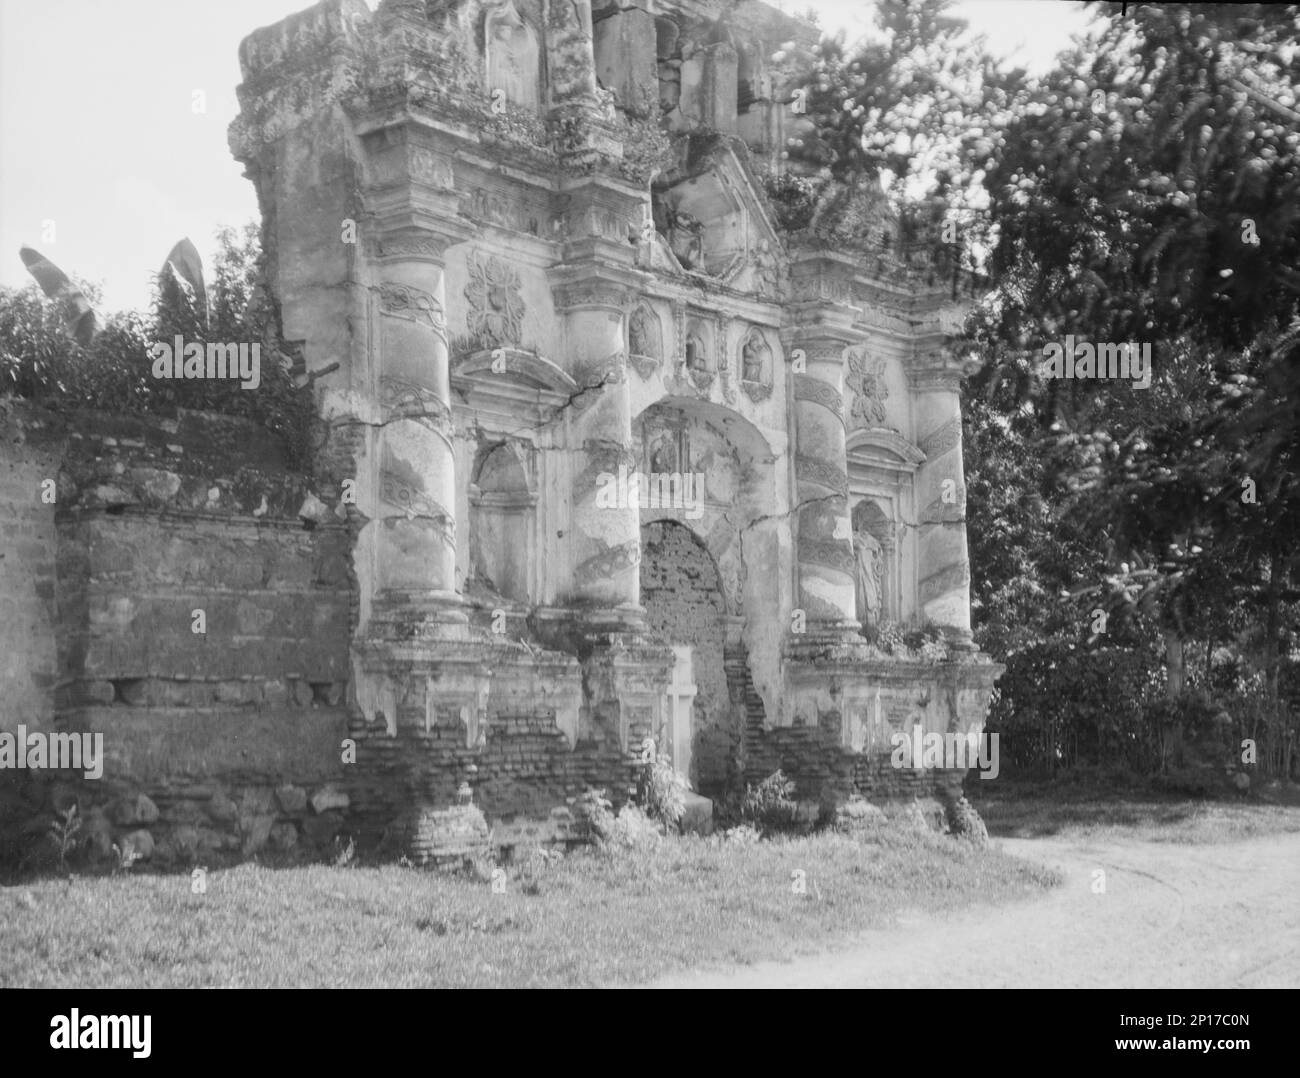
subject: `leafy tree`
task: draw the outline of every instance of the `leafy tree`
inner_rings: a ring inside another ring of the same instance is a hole
[[[1295,565],[1297,413],[1297,257],[1300,240],[1300,115],[1294,112],[1300,73],[1294,39],[1300,24],[1295,5],[1142,5],[1111,22],[1097,45],[1076,49],[1033,92],[988,176],[995,244],[990,262],[995,289],[973,334],[991,364],[971,385],[1006,415],[1005,387],[1010,386],[1024,451],[1059,468],[1065,491],[1040,480],[1057,534],[1090,535],[1105,564],[1072,563],[1079,596],[1104,601],[1114,615],[1153,617],[1165,636],[1170,692],[1176,696],[1185,683],[1182,657],[1187,640],[1216,638],[1243,604],[1266,614],[1265,659],[1276,687]],[[1044,378],[1038,368],[1043,346],[1070,334],[1087,341],[1151,343],[1154,371],[1151,390],[1138,391],[1112,383]],[[1254,502],[1242,499],[1247,478],[1258,493]]]

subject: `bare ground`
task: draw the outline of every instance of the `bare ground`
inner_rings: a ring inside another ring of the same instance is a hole
[[[1056,867],[1066,878],[1063,886],[1047,896],[996,908],[976,908],[952,915],[899,915],[893,927],[864,933],[832,953],[785,962],[764,962],[727,971],[683,973],[655,982],[655,987],[1300,987],[1300,834],[1277,834],[1214,845],[1185,845],[1105,834],[1086,836],[994,840],[1006,853]],[[1094,893],[1094,871],[1105,871],[1105,893]]]

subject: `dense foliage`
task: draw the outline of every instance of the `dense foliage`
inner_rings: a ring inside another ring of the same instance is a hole
[[[307,467],[311,396],[297,388],[281,354],[276,315],[259,281],[262,261],[256,225],[237,230],[227,228],[218,232],[219,247],[207,289],[207,309],[202,309],[193,290],[169,272],[155,278],[150,314],[122,313],[109,317],[87,348],[66,335],[59,303],[44,296],[34,284],[23,289],[0,288],[0,390],[32,399],[54,410],[94,408],[113,412],[171,414],[181,407],[242,416],[284,437],[295,466]],[[148,349],[155,341],[172,342],[178,334],[187,342],[256,342],[261,348],[261,384],[255,389],[242,389],[237,381],[212,379],[168,380],[154,379]],[[95,302],[99,291],[83,283],[82,290]]]

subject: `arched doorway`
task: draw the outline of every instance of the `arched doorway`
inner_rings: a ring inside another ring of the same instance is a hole
[[[658,520],[642,526],[641,597],[649,627],[678,652],[678,663],[670,693],[669,721],[656,739],[669,753],[678,771],[689,778],[696,792],[715,798],[725,791],[730,760],[737,747],[739,732],[733,725],[724,661],[726,608],[718,568],[702,541],[684,524],[671,520]],[[690,719],[675,725],[670,721],[674,711]]]

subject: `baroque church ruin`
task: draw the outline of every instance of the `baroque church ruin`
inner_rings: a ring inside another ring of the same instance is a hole
[[[311,477],[213,485],[223,496],[177,508],[191,481],[157,492],[156,465],[124,467],[112,482],[156,513],[191,567],[216,536],[266,560],[242,585],[234,561],[205,582],[230,600],[232,636],[210,629],[206,648],[105,642],[114,628],[134,641],[159,636],[165,604],[198,605],[174,580],[148,611],[124,598],[124,578],[152,571],[126,549],[146,534],[143,517],[106,513],[92,476],[56,539],[90,551],[56,570],[77,585],[86,616],[53,662],[64,690],[51,707],[58,723],[105,732],[110,777],[162,809],[124,822],[204,846],[325,841],[341,829],[435,859],[465,843],[456,807],[472,797],[503,841],[569,838],[573,799],[595,787],[624,800],[650,737],[703,798],[720,799],[783,769],[800,800],[828,812],[857,794],[873,801],[959,796],[963,772],[891,767],[892,733],[980,731],[998,668],[971,644],[959,382],[963,369],[950,344],[967,302],[926,245],[906,243],[883,200],[851,192],[798,228],[782,225],[769,188],[800,125],[790,73],[774,60],[786,41],[814,42],[817,29],[762,3],[695,0],[384,0],[373,14],[361,0],[328,0],[247,37],[231,149],[258,190],[270,279],[284,339],[313,383],[320,423]],[[896,645],[901,631],[937,625],[942,648],[924,655]],[[297,521],[300,498],[323,507],[309,533]],[[277,592],[279,572],[301,562],[305,576]],[[230,460],[250,449],[233,435],[220,440]],[[124,454],[120,438],[85,468]],[[112,547],[116,577],[96,561]]]

